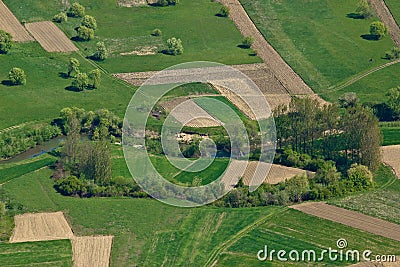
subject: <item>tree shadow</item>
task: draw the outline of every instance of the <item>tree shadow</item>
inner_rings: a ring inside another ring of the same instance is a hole
[[[250,47],[250,46],[242,44],[236,46],[242,49],[249,49]]]
[[[7,86],[14,86],[14,84],[9,80],[3,80],[1,83],[2,85]]]
[[[379,39],[380,38],[376,35],[370,34],[364,34],[360,36],[362,38],[366,40],[373,41],[378,41]]]
[[[67,73],[63,72],[60,72],[59,71],[58,76],[64,79],[69,79],[70,78]]]
[[[215,14],[215,16],[223,18],[226,18],[228,16],[225,16],[219,13]]]
[[[249,53],[248,55],[253,57],[257,56],[257,53],[253,52],[254,53]]]
[[[81,92],[79,89],[79,88],[72,86],[69,86],[65,87],[65,90],[73,92]]]
[[[348,18],[355,19],[363,19],[365,18],[361,15],[357,13],[353,13],[355,12],[351,13],[349,13],[345,16]]]

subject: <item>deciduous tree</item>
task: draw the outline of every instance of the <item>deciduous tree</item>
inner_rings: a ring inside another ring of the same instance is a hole
[[[4,54],[8,52],[11,48],[13,44],[13,42],[11,34],[2,30],[0,30],[0,54]]]
[[[8,75],[8,77],[10,81],[13,85],[22,85],[26,84],[26,76],[25,72],[22,69],[15,67],[11,69]]]

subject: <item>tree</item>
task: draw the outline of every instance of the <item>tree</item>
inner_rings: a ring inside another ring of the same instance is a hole
[[[175,5],[180,2],[178,1],[180,0],[158,0],[157,3],[158,6],[162,6]]]
[[[398,47],[393,47],[391,50],[386,52],[386,59],[392,60],[395,59],[399,59],[400,57],[400,48]]]
[[[175,5],[179,3],[179,0],[168,0],[168,5]]]
[[[13,44],[13,42],[12,35],[9,33],[2,30],[0,30],[0,54],[6,54],[11,48]]]
[[[218,15],[222,17],[228,17],[230,13],[230,11],[229,7],[225,6],[221,7],[221,8],[218,14]]]
[[[348,182],[350,182],[352,186],[354,191],[358,191],[370,188],[373,184],[373,175],[369,169],[366,166],[355,164],[354,163],[348,171],[347,170]]]
[[[68,16],[73,17],[81,17],[85,16],[85,7],[76,2],[77,3],[73,3],[68,13]]]
[[[80,62],[75,58],[70,58],[70,59],[68,67],[68,77],[75,77],[79,72],[80,74],[79,65],[80,67]]]
[[[356,11],[355,11],[358,16],[363,19],[368,18],[373,16],[373,13],[371,8],[367,0],[360,0],[357,6]]]
[[[93,59],[101,61],[105,60],[108,56],[108,51],[104,43],[105,42],[98,42],[96,45],[96,50],[92,57]]]
[[[182,41],[181,40],[174,37],[167,40],[167,53],[173,55],[178,55],[182,54],[184,50],[182,45]]]
[[[375,21],[370,24],[370,34],[375,37],[375,38],[379,40],[380,39],[386,35],[388,34],[388,30],[387,26],[383,23],[379,21]]]
[[[8,75],[9,80],[10,80],[13,85],[22,85],[26,84],[26,75],[24,71],[22,69],[14,67],[14,68],[11,69]]]
[[[76,30],[77,32],[77,36],[80,40],[87,41],[88,41],[94,38],[94,30],[85,26],[80,25]]]
[[[254,41],[254,38],[250,36],[248,36],[244,38],[242,42],[242,45],[243,47],[248,49],[249,48],[253,45]]]
[[[6,211],[6,207],[5,203],[0,201],[0,218],[1,218],[5,215]]]
[[[309,191],[310,188],[308,178],[304,175],[300,175],[302,176],[296,176],[290,179],[285,182],[285,190],[288,194],[289,195],[289,199],[293,202],[301,202],[304,194]]]
[[[53,20],[54,22],[63,23],[61,22],[66,22],[67,20],[67,14],[65,12],[61,12],[57,14],[53,17],[52,21]]]
[[[98,69],[94,69],[96,70],[92,70],[89,74],[89,78],[92,88],[98,88],[100,86],[101,78],[101,71]]]
[[[91,29],[96,30],[97,28],[97,23],[96,19],[92,16],[88,15],[85,15],[82,20],[81,25]]]
[[[162,35],[162,31],[161,30],[157,28],[158,29],[154,29],[152,33],[153,36],[161,36]]]
[[[82,91],[87,87],[89,83],[89,79],[87,74],[85,73],[78,73],[72,83],[72,86],[76,88],[81,91]]]
[[[400,87],[396,87],[398,88],[394,88],[390,89],[387,95],[389,98],[387,102],[387,104],[393,112],[394,114],[395,119],[399,119],[400,117]]]
[[[359,102],[359,97],[358,99],[356,93],[352,92],[348,92],[339,98],[339,102],[340,106],[344,108],[353,107],[357,106],[357,105]]]

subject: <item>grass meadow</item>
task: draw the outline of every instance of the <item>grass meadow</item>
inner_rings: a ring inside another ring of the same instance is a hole
[[[387,50],[391,49],[395,45],[388,36],[379,41],[367,40],[361,36],[369,33],[369,24],[377,18],[363,20],[350,18],[351,14],[355,11],[358,0],[345,0],[291,1],[287,0],[279,1],[266,0],[260,1],[240,0],[244,7],[263,35],[288,63],[306,82],[317,93],[329,101],[336,101],[341,94],[354,90],[363,101],[385,101],[385,92],[390,88],[398,84],[397,74],[399,69],[397,65],[377,72],[368,80],[363,79],[357,84],[338,92],[333,89],[336,85],[340,85],[357,75],[388,62],[384,57]]]

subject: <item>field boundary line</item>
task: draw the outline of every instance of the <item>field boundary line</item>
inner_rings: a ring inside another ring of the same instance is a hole
[[[369,70],[361,74],[358,74],[354,76],[344,83],[338,86],[336,85],[329,87],[330,91],[337,91],[345,88],[351,85],[368,76],[383,69],[396,64],[400,62],[400,58],[396,60],[392,61],[376,67]]]
[[[245,227],[229,239],[224,242],[215,249],[214,250],[209,258],[203,266],[207,267],[215,265],[216,261],[220,254],[239,240],[245,235],[256,228],[264,223],[273,216],[281,212],[285,212],[288,208],[284,208],[284,209],[271,212],[271,213],[257,220],[253,223]]]

